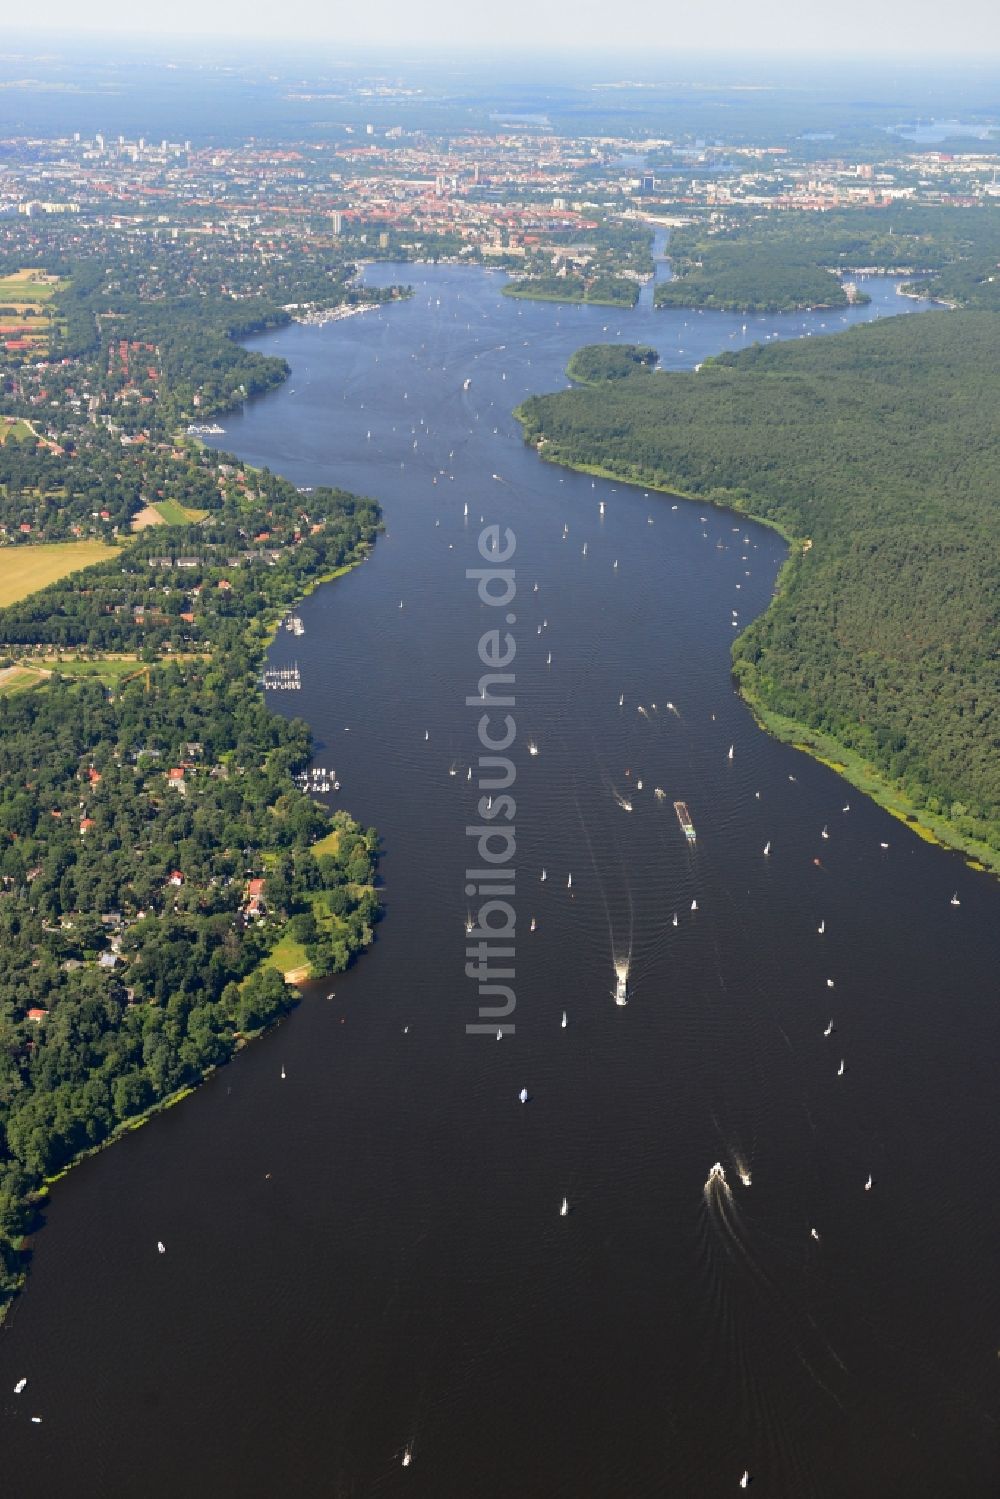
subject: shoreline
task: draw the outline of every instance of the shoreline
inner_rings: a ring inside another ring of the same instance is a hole
[[[763,705],[754,694],[749,665],[740,672],[731,657],[731,673],[736,691],[761,729],[820,762],[903,823],[922,840],[960,854],[971,869],[1000,876],[1000,852],[961,832],[950,819],[916,807],[904,792],[867,761],[832,736],[781,715]],[[545,454],[543,443],[530,443],[543,461],[578,472],[727,511],[779,533],[789,546],[789,553],[776,575],[770,607],[781,596],[788,574],[808,548],[808,538],[796,537],[778,523],[719,495],[695,494],[654,481],[637,481],[603,466],[574,463]],[[740,632],[733,644],[734,649],[745,632]],[[515,420],[521,421],[515,408]]]

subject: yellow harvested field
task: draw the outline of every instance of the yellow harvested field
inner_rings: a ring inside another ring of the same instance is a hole
[[[0,608],[17,602],[62,577],[118,554],[118,549],[97,541],[79,541],[34,546],[24,545],[0,548]]]

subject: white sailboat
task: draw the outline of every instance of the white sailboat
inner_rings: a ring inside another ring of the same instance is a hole
[[[624,700],[624,696],[625,695],[621,694],[619,700],[619,707],[622,708]]]
[[[17,1383],[14,1388],[14,1393],[19,1395],[26,1388],[28,1381],[26,1377],[22,1377]]]
[[[835,981],[829,977],[826,981],[826,986],[832,989],[835,985]]]
[[[672,919],[672,925],[677,928],[678,925],[678,915],[674,911]]]
[[[950,905],[957,907],[961,904],[957,891],[953,895],[950,901]]]
[[[540,882],[544,882],[547,878],[547,873],[544,867],[543,867],[540,878]]]
[[[562,1013],[561,1024],[561,1028],[567,1028],[567,1012],[564,1010]]]
[[[286,1071],[284,1065],[281,1066],[280,1076],[283,1081],[286,1077]]]
[[[530,931],[533,932],[536,930],[536,919],[532,916],[530,923]]]
[[[552,655],[551,650],[547,656],[547,660],[546,664],[551,666],[552,660]]]
[[[523,1104],[528,1101],[528,1092],[526,1088],[521,1088],[519,1095],[519,1101]]]
[[[567,889],[572,889],[572,875],[570,872],[567,879]]]
[[[823,1033],[824,1037],[828,1037],[832,1034],[834,1026],[833,1025],[833,1020],[831,1019],[828,1024]]]
[[[697,899],[693,899],[691,905],[691,911],[698,911],[698,906]]]
[[[824,840],[829,838],[829,834],[828,830],[825,825],[821,831],[821,836]]]
[[[502,1028],[498,1028],[496,1038],[498,1041],[502,1040],[503,1033]]]
[[[539,753],[537,745],[534,741],[529,741],[528,744],[529,756],[536,757]]]
[[[740,1480],[739,1485],[742,1489],[747,1489],[750,1479],[748,1470],[745,1470]]]
[[[166,1254],[166,1248],[162,1241],[157,1241],[157,1250],[160,1255]]]
[[[763,851],[764,856],[768,856],[770,854],[771,844],[769,840],[764,846]]]
[[[603,517],[605,513],[605,504],[603,500],[599,504],[599,514]]]
[[[568,1200],[564,1195],[559,1210],[560,1216],[564,1217],[568,1216],[569,1208]]]
[[[811,1238],[818,1242],[820,1237],[818,1232],[815,1228],[811,1228],[810,1233]]]
[[[412,1461],[412,1451],[408,1446],[404,1451],[402,1458],[402,1466],[407,1467],[411,1465]]]
[[[838,1077],[844,1075],[845,1068],[845,1064],[844,1059],[841,1059],[837,1073]]]
[[[817,929],[818,934],[824,934],[825,930],[825,919],[822,919]]]
[[[727,757],[731,762],[734,757],[734,745],[731,744],[728,751]]]
[[[864,1185],[864,1191],[870,1191],[872,1187],[873,1183],[873,1179],[870,1173]]]

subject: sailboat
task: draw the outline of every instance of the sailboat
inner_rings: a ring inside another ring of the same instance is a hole
[[[469,766],[467,770],[467,782],[472,780],[472,775],[471,766]]]
[[[528,1093],[526,1088],[521,1088],[519,1095],[519,1101],[523,1104],[528,1101]]]
[[[411,1450],[408,1446],[404,1451],[402,1459],[402,1466],[407,1467],[411,1465],[412,1461],[412,1454]]]
[[[837,1075],[842,1076],[844,1075],[845,1067],[845,1063],[843,1059],[841,1059],[838,1070]]]
[[[533,932],[536,930],[536,919],[532,916],[530,923],[530,931]]]
[[[529,741],[528,745],[529,753],[532,757],[538,756],[538,749],[537,744],[533,741]]]
[[[822,919],[817,929],[818,934],[823,934],[825,931],[825,919]]]
[[[744,1489],[747,1488],[750,1480],[748,1470],[745,1470],[740,1480],[739,1486]]]
[[[572,888],[572,874],[569,872],[567,880],[567,889]]]
[[[165,1246],[162,1241],[157,1241],[157,1249],[158,1253],[162,1255],[166,1253]]]
[[[465,924],[465,930],[467,935],[471,935],[474,929],[474,925],[471,916],[467,916]]]
[[[675,911],[672,918],[672,925],[677,928],[678,925],[678,916]]]
[[[817,1230],[815,1228],[811,1228],[810,1233],[811,1238],[818,1242],[820,1237]]]
[[[286,1071],[284,1065],[282,1065],[280,1073],[281,1080],[285,1080],[286,1076]]]
[[[502,1028],[498,1028],[496,1038],[498,1041],[502,1040],[503,1033]]]
[[[832,988],[835,986],[835,981],[830,978],[826,980],[827,987]]]
[[[552,655],[550,651],[547,656],[547,660],[546,664],[551,666],[552,660]]]
[[[563,1010],[561,1021],[561,1028],[567,1028],[567,1012]]]
[[[464,510],[463,513],[466,518],[468,515],[468,506],[467,501],[464,506]]]
[[[599,514],[603,517],[605,513],[605,504],[603,500],[599,504]]]
[[[617,571],[618,565],[618,561],[616,558],[613,563],[613,569]]]
[[[582,549],[582,555],[585,557],[587,554],[587,543],[585,542]]]
[[[544,867],[543,867],[540,878],[540,882],[544,882],[547,878],[547,873]]]
[[[734,745],[731,744],[729,748],[727,758],[732,761],[734,757]]]
[[[825,839],[829,838],[828,828],[825,825],[821,831],[821,837]]]
[[[429,741],[429,731],[425,730],[425,742]]]
[[[956,891],[953,895],[950,901],[950,905],[958,907],[961,903],[960,900]]]
[[[26,1377],[22,1377],[17,1383],[14,1388],[14,1394],[21,1394],[26,1387],[28,1382]]]
[[[770,840],[768,841],[763,848],[763,852],[764,856],[768,856],[770,852],[771,846]]]
[[[870,1173],[864,1185],[864,1191],[870,1191],[872,1187],[873,1183],[873,1179]]]
[[[833,1020],[831,1019],[828,1024],[823,1033],[824,1037],[828,1037],[832,1034],[833,1028]]]
[[[691,911],[698,911],[698,904],[696,899],[693,899],[691,905]]]
[[[619,700],[619,707],[622,708],[624,700],[624,696],[625,695],[621,694]]]
[[[568,1199],[565,1196],[562,1200],[559,1211],[560,1216],[564,1217],[568,1215],[569,1209]]]

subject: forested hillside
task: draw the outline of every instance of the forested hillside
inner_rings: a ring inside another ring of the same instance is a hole
[[[940,313],[861,326],[835,337],[759,347],[711,362],[694,374],[648,374],[528,400],[519,410],[526,437],[554,461],[599,467],[637,482],[697,495],[770,520],[797,538],[777,602],[741,636],[734,650],[735,668],[744,689],[765,707],[828,734],[889,776],[919,808],[948,817],[957,837],[980,839],[1000,856],[1000,321],[989,313]]]
[[[837,277],[861,270],[930,272],[920,291],[963,305],[1000,307],[1000,284],[994,277],[1000,255],[1000,207],[988,203],[968,208],[895,205],[823,212],[793,211],[760,215],[743,211],[730,213],[723,224],[696,223],[672,232],[669,247],[675,278],[656,286],[656,306],[708,307],[738,311],[778,311],[802,307],[846,305],[847,296]],[[867,299],[858,291],[855,300]]]

